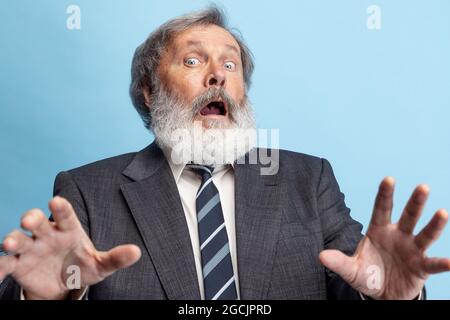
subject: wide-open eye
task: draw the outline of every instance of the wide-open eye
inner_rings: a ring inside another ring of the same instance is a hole
[[[200,64],[200,60],[196,58],[189,58],[185,60],[185,64],[189,66],[194,66]]]
[[[228,61],[230,62],[225,62],[224,67],[229,70],[231,71],[235,70],[236,66],[234,62]]]

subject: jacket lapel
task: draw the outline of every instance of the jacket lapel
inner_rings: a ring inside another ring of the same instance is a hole
[[[169,299],[200,299],[200,294],[192,247],[186,220],[176,184],[169,166],[163,153],[157,145],[154,143],[140,152],[122,173],[135,181],[121,185],[121,189],[143,239],[147,251],[153,262],[162,285]]]
[[[279,181],[279,174],[261,175],[261,166],[257,164],[235,164],[235,214],[238,268],[239,281],[241,300],[257,300],[266,299],[269,287],[272,269],[281,222],[281,196],[286,193],[282,190],[283,185]]]

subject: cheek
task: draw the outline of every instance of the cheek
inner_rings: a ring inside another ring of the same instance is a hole
[[[186,98],[187,101],[190,102],[199,94],[201,93],[203,88],[201,80],[202,78],[198,75],[194,73],[185,74],[179,73],[174,82],[175,87],[179,94]]]
[[[245,92],[245,87],[243,79],[241,78],[235,77],[237,78],[232,80],[234,81],[230,81],[228,87],[227,85],[228,91],[227,89],[228,92],[233,98],[236,102],[240,103],[243,98],[244,98]]]

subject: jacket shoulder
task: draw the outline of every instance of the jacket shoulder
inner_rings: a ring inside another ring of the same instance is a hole
[[[110,176],[116,174],[120,174],[127,167],[129,163],[133,160],[137,153],[135,152],[131,152],[96,161],[73,169],[67,170],[71,175],[76,176]]]
[[[320,157],[304,153],[292,151],[290,150],[279,149],[280,157],[280,159],[282,159],[285,161],[300,161],[309,163],[320,162],[322,161],[322,158]]]
[[[297,172],[300,171],[304,171],[321,172],[323,168],[324,162],[328,161],[320,157],[303,153],[286,150],[280,149],[279,152],[279,159],[280,167],[288,171],[293,171]]]

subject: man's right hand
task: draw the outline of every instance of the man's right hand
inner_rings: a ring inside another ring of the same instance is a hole
[[[50,201],[49,205],[54,221],[49,221],[42,211],[38,209],[33,209],[25,213],[21,220],[21,227],[25,230],[30,231],[34,236],[30,237],[20,231],[13,231],[4,238],[3,249],[10,255],[0,257],[0,280],[10,274],[23,289],[26,299],[63,299],[67,297],[70,290],[66,281],[70,275],[67,271],[70,266],[77,266],[80,271],[81,286],[84,287],[96,284],[120,269],[129,267],[139,260],[141,253],[140,249],[135,245],[124,245],[118,246],[106,252],[97,251],[93,244],[85,232],[75,213],[74,209],[68,201],[61,197],[55,197]]]

